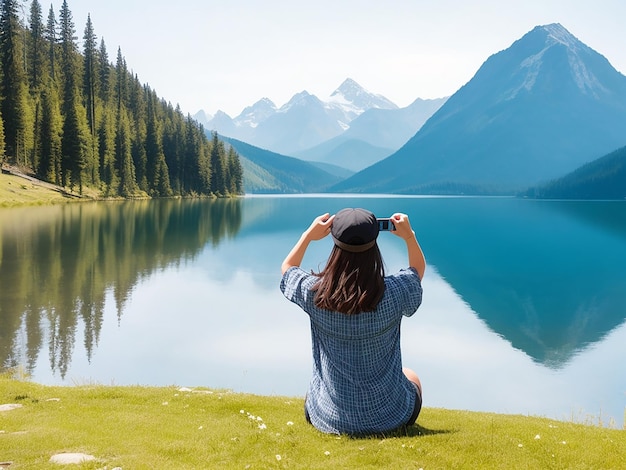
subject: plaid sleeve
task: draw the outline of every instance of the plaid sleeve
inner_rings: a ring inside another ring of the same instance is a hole
[[[387,284],[387,292],[403,315],[408,317],[412,316],[421,304],[423,291],[419,275],[414,268],[403,269],[392,275],[386,278]]]
[[[311,274],[306,272],[299,267],[293,266],[286,271],[281,279],[280,288],[284,296],[289,300],[302,308],[306,311],[307,305],[312,305],[314,293],[311,292],[311,288],[316,278]]]

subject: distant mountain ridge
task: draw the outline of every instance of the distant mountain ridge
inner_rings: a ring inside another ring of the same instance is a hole
[[[401,108],[383,96],[366,90],[349,77],[324,101],[305,91],[296,94],[284,105],[279,108],[268,98],[264,98],[247,107],[235,119],[220,111],[210,118],[200,110],[195,116],[210,131],[284,155],[297,156],[303,159],[333,164],[357,171],[391,154],[409,139],[446,99],[423,100],[417,99],[409,107]],[[366,155],[362,160],[348,157],[356,154]]]
[[[410,193],[438,192],[461,193],[508,193],[559,177],[585,163],[626,144],[626,77],[614,69],[607,59],[581,42],[559,24],[536,27],[505,50],[489,57],[471,80],[446,101],[408,142],[391,156],[359,172],[330,189],[337,191]]]
[[[296,157],[311,161],[329,162],[339,164],[351,170],[358,171],[363,169],[392,154],[411,138],[419,129],[445,102],[447,98],[429,99],[418,99],[405,108],[390,109],[370,108],[351,121],[350,126],[344,133],[317,146],[294,154]]]

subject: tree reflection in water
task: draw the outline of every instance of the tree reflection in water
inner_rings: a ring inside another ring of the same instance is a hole
[[[196,200],[172,200],[155,201],[101,202],[39,208],[23,208],[0,211],[0,363],[5,371],[23,364],[27,373],[32,373],[47,335],[51,370],[62,377],[66,374],[72,357],[77,329],[81,321],[84,326],[84,344],[89,361],[97,345],[102,327],[106,295],[110,292],[114,297],[119,322],[130,293],[136,284],[156,271],[195,257],[209,243],[216,247],[224,237],[234,237],[241,227],[242,208],[240,199]]]

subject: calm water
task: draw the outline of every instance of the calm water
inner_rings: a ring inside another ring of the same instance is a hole
[[[47,384],[97,383],[202,386],[254,393],[304,396],[311,368],[309,328],[305,314],[283,298],[278,288],[281,261],[314,216],[346,207],[367,207],[381,217],[400,211],[408,213],[429,263],[424,282],[424,303],[415,316],[403,321],[403,361],[423,378],[426,406],[527,414],[623,427],[626,398],[626,202],[551,202],[502,198],[320,197],[251,197],[235,201],[168,201],[78,204],[54,207],[0,210],[0,360],[4,368],[18,367],[29,372],[35,381]],[[378,239],[389,272],[405,266],[404,243],[389,233],[382,233]],[[329,238],[312,244],[302,266],[317,270],[325,261],[333,242]]]

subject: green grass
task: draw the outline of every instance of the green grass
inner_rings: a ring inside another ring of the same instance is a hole
[[[0,174],[0,207],[12,207],[28,205],[42,205],[62,203],[74,200],[73,198],[69,198],[61,193],[17,176],[4,174]]]
[[[98,460],[70,467],[82,469],[152,469],[161,468],[194,469],[232,468],[249,469],[285,468],[412,469],[490,468],[513,469],[609,469],[626,468],[626,431],[532,417],[424,408],[416,426],[386,437],[354,438],[321,434],[305,422],[303,415],[303,398],[260,396],[205,389],[182,391],[177,386],[159,387],[84,385],[69,387],[50,387],[2,376],[0,380],[0,404],[11,403],[22,404],[22,408],[0,412],[0,462],[11,462],[10,469],[43,468],[59,468],[49,458],[56,453],[79,452],[95,456]]]

